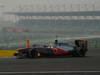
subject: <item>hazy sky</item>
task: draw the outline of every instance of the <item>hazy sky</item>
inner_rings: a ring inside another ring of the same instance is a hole
[[[52,8],[56,9],[56,5],[59,9],[57,10],[61,9],[59,10],[63,9],[63,5],[65,5],[66,9],[69,10],[70,10],[71,4],[74,5],[72,7],[73,11],[74,9],[77,10],[78,10],[80,4],[81,11],[82,10],[86,10],[86,8],[90,9],[91,11],[93,8],[93,4],[95,4],[95,8],[97,8],[94,10],[100,10],[100,0],[0,0],[0,10],[2,11],[15,10],[19,10],[20,7],[25,8],[25,7],[28,8],[32,7],[31,8],[33,7],[35,9],[39,9],[40,10],[41,8],[41,11],[44,7],[48,9],[52,6]],[[85,4],[87,4],[87,8],[86,5]]]
[[[10,20],[10,17],[12,21],[13,17],[14,16],[9,15],[5,15],[5,13],[3,16],[2,12],[15,12],[20,11],[18,12],[25,11],[23,12],[28,11],[35,11],[33,12],[37,11],[41,11],[39,12],[43,11],[41,12],[48,11],[59,11],[57,12],[62,11],[80,11],[78,10],[83,11],[88,11],[86,10],[91,11],[100,10],[100,0],[0,0],[0,20],[2,20],[2,15],[5,21],[6,20]]]
[[[0,28],[4,26],[13,25],[15,25],[11,23],[15,21],[16,23],[15,18],[12,14],[12,16],[8,14],[9,15],[1,14],[4,12],[14,12],[18,11],[20,12],[25,11],[23,12],[28,11],[44,11],[42,12],[47,11],[80,11],[78,10],[83,11],[93,11],[100,10],[100,0],[0,0]],[[95,29],[93,28],[94,30],[98,29],[100,25],[98,23],[98,25]],[[78,28],[76,26],[75,26],[75,28]],[[74,30],[74,27],[73,28],[72,30]],[[37,30],[36,27],[35,29]],[[79,29],[81,30],[80,27]],[[44,28],[43,26],[42,28]],[[5,22],[6,21],[8,22]],[[94,24],[95,26],[95,23]],[[87,29],[88,31],[88,28]],[[78,29],[75,29],[76,30]]]
[[[48,3],[53,3],[53,4],[57,3],[61,4],[59,3],[65,3],[66,1],[66,4],[73,3],[89,3],[87,4],[96,3],[96,4],[100,3],[100,0],[0,0],[0,3],[3,4],[30,4],[39,3],[43,3],[43,4],[45,3],[50,4]]]

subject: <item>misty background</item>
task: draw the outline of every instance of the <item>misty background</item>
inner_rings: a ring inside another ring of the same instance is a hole
[[[49,40],[59,38],[67,38],[82,37],[95,36],[99,36],[100,32],[100,0],[0,0],[0,40],[1,46],[9,46],[13,44],[13,45],[17,43],[17,44],[21,44],[19,43],[22,42],[26,40],[38,41],[39,40]]]

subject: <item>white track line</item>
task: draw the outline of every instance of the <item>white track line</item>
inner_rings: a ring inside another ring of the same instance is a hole
[[[0,74],[20,74],[27,73],[25,74],[32,73],[98,73],[96,72],[100,73],[100,71],[37,71],[35,72],[0,72]]]

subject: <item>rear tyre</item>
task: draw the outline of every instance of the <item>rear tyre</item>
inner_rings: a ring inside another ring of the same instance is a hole
[[[83,57],[87,56],[86,55],[86,51],[82,51],[81,53],[80,51],[80,56]]]
[[[84,53],[80,53],[80,51],[76,51],[76,50],[72,52],[72,56],[75,57],[85,57],[86,54]]]

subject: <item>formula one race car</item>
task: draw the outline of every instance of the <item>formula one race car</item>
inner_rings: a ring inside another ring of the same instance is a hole
[[[71,56],[80,57],[84,57],[85,56],[87,51],[88,51],[87,45],[87,41],[85,40],[75,40],[74,44],[75,42],[75,45],[73,46],[67,44],[69,43],[59,43],[58,40],[55,40],[55,42],[53,46],[49,47],[50,46],[37,47],[33,46],[35,47],[31,48],[18,49],[18,53],[15,53],[14,56],[16,56],[18,58],[34,58],[41,57],[46,56],[44,57],[51,56]]]

